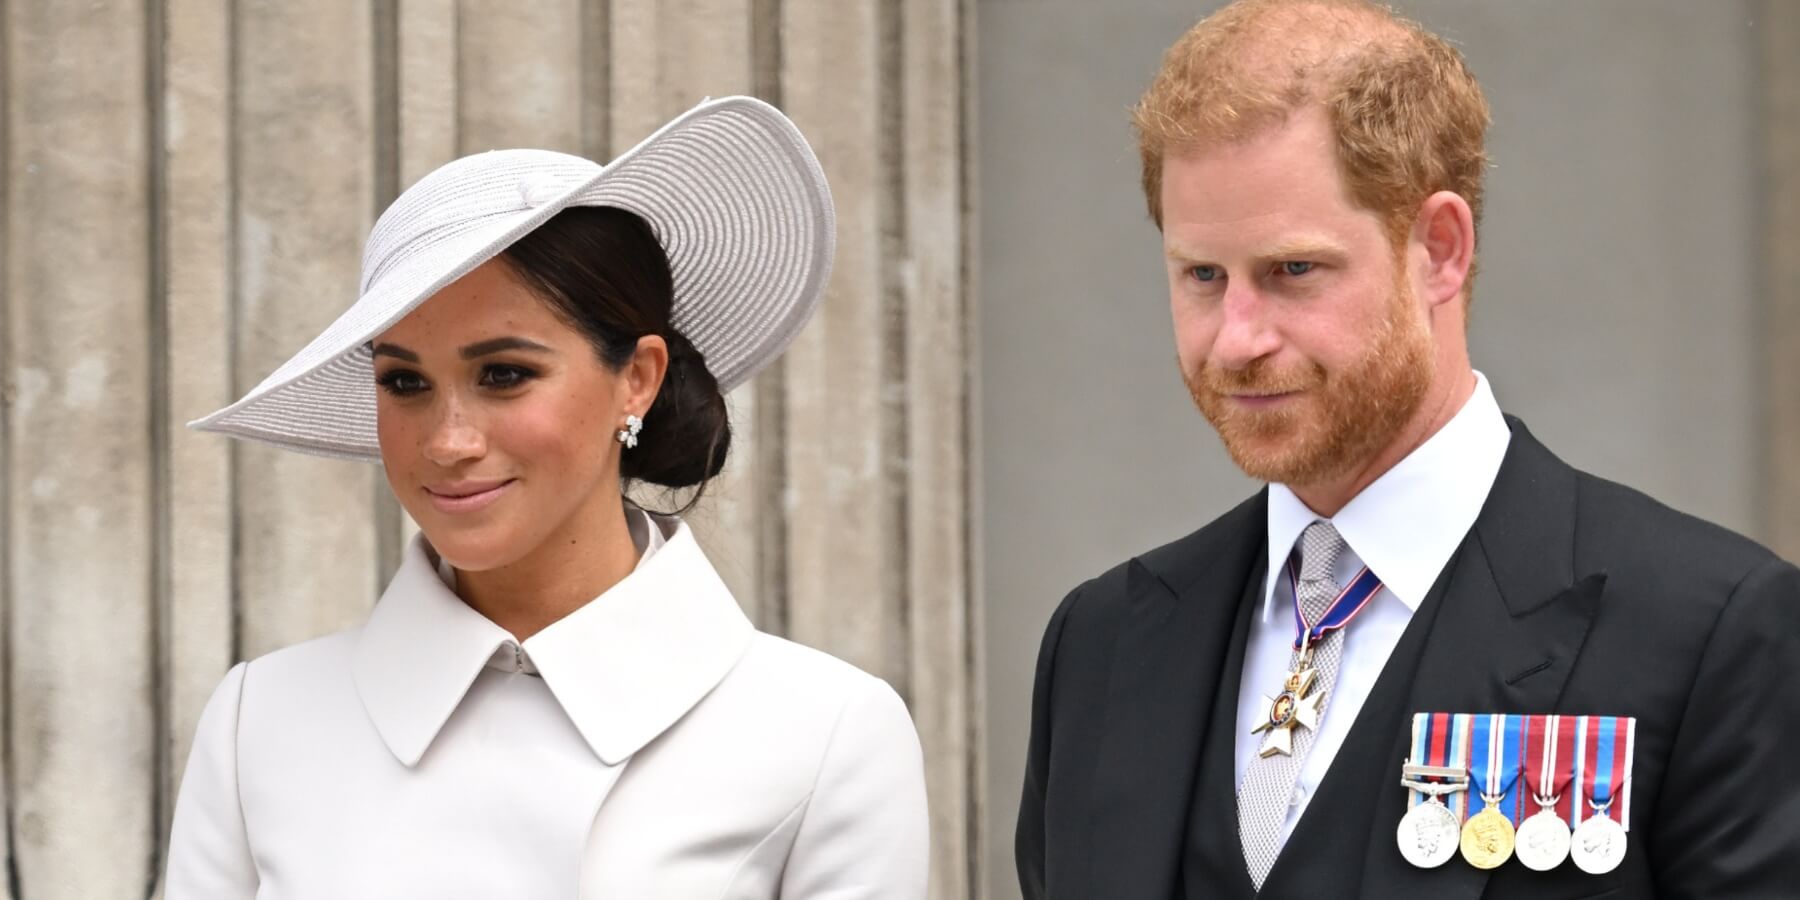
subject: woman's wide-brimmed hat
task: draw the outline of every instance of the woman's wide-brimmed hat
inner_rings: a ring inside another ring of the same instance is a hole
[[[812,314],[823,294],[834,252],[835,214],[821,167],[799,130],[777,109],[751,97],[732,97],[702,102],[605,166],[579,157],[543,150],[497,150],[460,158],[430,173],[402,194],[377,221],[364,252],[359,299],[335,321],[240,400],[189,425],[302,452],[379,462],[371,341],[444,287],[478,267],[564,209],[577,206],[623,207],[649,221],[668,256],[674,280],[672,323],[699,351],[723,391],[740,384],[784,350]]]

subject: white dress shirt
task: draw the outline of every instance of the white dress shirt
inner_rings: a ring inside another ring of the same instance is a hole
[[[1281,835],[1284,844],[1324,776],[1410,619],[1476,520],[1497,475],[1511,434],[1485,377],[1477,373],[1475,390],[1456,415],[1440,430],[1346,504],[1330,521],[1349,547],[1338,559],[1334,575],[1342,586],[1366,564],[1384,586],[1356,618],[1345,627],[1343,652],[1334,688],[1325,701],[1323,719],[1300,772]],[[1264,737],[1250,733],[1262,720],[1267,697],[1277,694],[1287,674],[1296,635],[1292,586],[1282,573],[1300,535],[1318,516],[1284,485],[1273,484],[1268,495],[1268,566],[1261,614],[1252,622],[1239,695],[1235,770],[1240,784]]]
[[[233,668],[204,710],[175,812],[165,896],[169,900],[247,900],[253,898],[588,898],[592,900],[837,898],[921,900],[926,894],[928,840],[922,759],[916,732],[899,697],[884,682],[819,652],[753,630],[684,524],[634,513],[633,532],[643,553],[635,570],[606,593],[521,643],[458,599],[422,536],[409,545],[396,576],[364,627],[285,649]]]

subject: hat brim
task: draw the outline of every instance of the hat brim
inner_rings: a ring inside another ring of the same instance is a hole
[[[699,351],[722,390],[731,390],[779,355],[798,334],[823,297],[835,246],[835,219],[830,193],[818,161],[797,128],[775,108],[754,98],[734,97],[702,102],[602,168],[579,158],[537,151],[497,151],[493,154],[530,154],[528,164],[483,168],[481,178],[510,178],[521,199],[514,209],[479,210],[430,228],[407,232],[401,246],[369,249],[360,299],[323,332],[238,401],[189,426],[321,456],[379,462],[374,371],[369,342],[438,292],[487,261],[564,209],[577,206],[613,206],[632,211],[650,223],[669,258],[674,284],[672,323]],[[437,190],[443,195],[414,198],[414,207],[440,212],[458,201],[454,176],[434,188],[429,175],[413,190]]]

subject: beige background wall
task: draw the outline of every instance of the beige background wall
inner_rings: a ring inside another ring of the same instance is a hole
[[[307,458],[184,431],[182,423],[228,402],[295,350],[353,300],[362,241],[376,214],[403,186],[451,157],[492,147],[536,145],[607,159],[705,95],[755,93],[784,106],[816,144],[838,200],[840,253],[826,305],[783,362],[732,396],[738,431],[731,471],[695,524],[741,600],[762,627],[832,651],[889,679],[909,701],[926,747],[933,814],[935,898],[971,896],[979,810],[978,667],[968,575],[964,336],[967,319],[963,7],[959,0],[306,0],[98,0],[92,3],[17,0],[0,5],[0,196],[5,314],[0,316],[0,650],[1,898],[139,898],[153,892],[177,781],[200,706],[231,662],[360,621],[394,566],[405,528],[376,468]]]
[[[1491,172],[1472,334],[1474,363],[1489,376],[1500,402],[1571,463],[1642,488],[1678,507],[1772,542],[1792,559],[1800,552],[1800,362],[1800,75],[1800,5],[1784,0],[1397,0],[1399,8],[1459,43],[1494,105]],[[1179,384],[1156,232],[1145,216],[1127,110],[1150,79],[1166,46],[1219,2],[1190,0],[978,0],[980,295],[981,570],[987,626],[989,786],[988,897],[1018,897],[1011,852],[1034,658],[1048,614],[1070,588],[1127,557],[1196,529],[1256,489],[1234,469]]]

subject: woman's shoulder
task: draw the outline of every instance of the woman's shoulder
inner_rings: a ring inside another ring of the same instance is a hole
[[[245,680],[270,688],[311,685],[315,688],[340,676],[349,678],[357,633],[361,630],[360,626],[282,647],[253,658],[245,663]]]
[[[841,729],[873,729],[896,735],[917,736],[903,700],[886,680],[821,650],[758,631],[743,656],[717,689],[731,699],[733,707],[783,723],[793,737],[810,732],[827,742]]]
[[[887,688],[887,681],[831,654],[785,638],[757,631],[744,657],[731,674],[773,684],[804,686],[808,693],[844,699],[854,695]]]
[[[301,713],[309,720],[321,713],[331,713],[334,718],[344,699],[354,696],[352,661],[357,629],[351,629],[286,646],[236,664],[220,681],[208,706],[222,708],[213,716],[243,738],[245,731],[285,721],[299,722]]]

